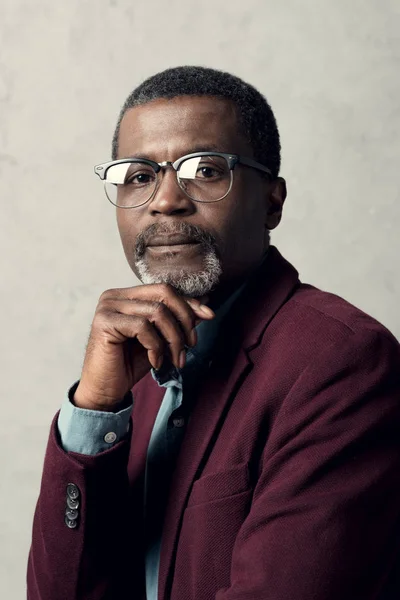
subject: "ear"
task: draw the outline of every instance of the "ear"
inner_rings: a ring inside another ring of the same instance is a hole
[[[266,214],[265,227],[270,230],[275,229],[280,223],[282,215],[283,207],[287,194],[286,182],[283,178],[279,177],[277,179],[270,183],[270,189],[267,202],[267,210]]]

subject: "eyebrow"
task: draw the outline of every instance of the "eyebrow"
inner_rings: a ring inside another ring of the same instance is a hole
[[[183,155],[181,156],[185,156],[189,154],[200,152],[223,152],[216,145],[198,145],[194,147],[187,149]],[[151,160],[155,162],[153,158],[149,155],[145,153],[137,153],[124,157],[120,157],[127,159],[138,159]],[[176,157],[179,158],[181,157]]]

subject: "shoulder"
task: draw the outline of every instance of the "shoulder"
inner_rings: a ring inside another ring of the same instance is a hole
[[[292,298],[293,305],[289,308],[308,314],[310,318],[321,320],[326,326],[330,325],[339,329],[346,330],[355,334],[364,331],[374,331],[391,339],[396,341],[394,337],[386,327],[371,316],[336,294],[330,293],[319,289],[311,285],[302,283],[296,290]]]
[[[328,368],[337,369],[352,365],[358,370],[364,371],[372,369],[374,364],[380,362],[382,368],[400,373],[400,344],[389,330],[375,319],[339,296],[326,292],[307,284],[299,284],[294,292],[281,308],[264,333],[259,349],[262,356],[262,361],[279,360],[290,371],[298,373],[310,365],[321,365],[321,360]]]
[[[300,284],[292,296],[282,309],[282,317],[287,318],[290,314],[295,323],[294,328],[298,333],[314,338],[325,338],[327,344],[334,341],[339,341],[358,344],[363,343],[368,344],[375,340],[381,339],[381,343],[394,348],[400,350],[399,343],[390,331],[381,323],[366,313],[338,295],[321,290],[309,284]]]
[[[400,420],[400,345],[394,336],[379,322],[339,296],[325,292],[306,284],[300,284],[277,313],[264,332],[260,345],[250,352],[257,384],[257,390],[273,390],[272,401],[269,394],[260,393],[258,398],[275,416],[282,415],[290,423],[303,415],[307,419],[316,419],[318,414],[342,415],[349,411],[357,421],[361,413],[372,422],[379,420],[384,413],[398,424]],[[356,424],[350,419],[353,429]]]

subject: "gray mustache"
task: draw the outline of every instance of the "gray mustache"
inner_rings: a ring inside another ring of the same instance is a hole
[[[135,259],[140,260],[143,256],[149,241],[156,236],[182,235],[197,243],[201,244],[204,248],[204,250],[211,249],[215,251],[218,256],[218,244],[215,236],[209,232],[197,226],[183,222],[171,226],[167,224],[158,224],[154,223],[146,228],[137,236],[135,244]]]

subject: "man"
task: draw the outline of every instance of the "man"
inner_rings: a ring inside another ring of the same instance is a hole
[[[269,242],[269,234],[280,222],[287,190],[280,174],[280,141],[275,119],[268,103],[254,88],[229,74],[205,68],[179,67],[157,74],[138,87],[124,104],[114,137],[112,160],[94,168],[104,182],[109,200],[117,206],[117,221],[126,258],[143,286],[104,291],[95,312],[81,376],[52,424],[34,525],[28,572],[28,595],[31,600],[129,599],[166,600],[363,600],[400,597],[396,566],[400,552],[400,345],[383,326],[340,298],[299,282],[297,272]]]

